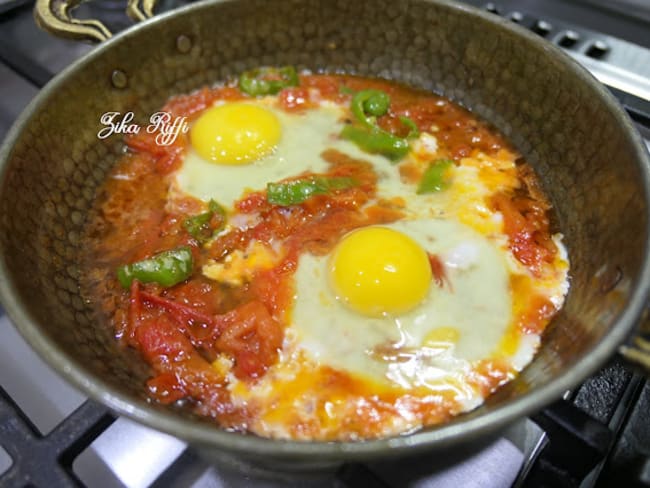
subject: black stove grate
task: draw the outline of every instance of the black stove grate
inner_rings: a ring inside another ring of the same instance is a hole
[[[545,430],[549,440],[522,486],[577,487],[583,488],[603,486],[604,480],[616,479],[624,486],[650,486],[650,480],[645,479],[642,471],[628,469],[625,453],[631,438],[636,439],[637,428],[646,428],[645,435],[650,434],[650,426],[646,427],[649,411],[639,408],[641,394],[650,396],[650,385],[641,374],[632,372],[626,368],[620,360],[616,359],[582,384],[569,401],[558,402],[534,416],[533,420]],[[641,446],[635,446],[634,454],[636,463],[640,466],[650,466],[650,445],[644,452]]]
[[[45,436],[40,435],[35,427],[0,386],[0,443],[11,458],[12,464],[7,471],[0,476],[0,486],[21,487],[73,487],[82,485],[72,471],[72,462],[89,444],[116,419],[108,413],[106,408],[92,401],[88,400]]]

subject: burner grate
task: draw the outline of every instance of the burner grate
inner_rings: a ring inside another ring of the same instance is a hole
[[[38,488],[52,486],[79,486],[79,482],[72,471],[72,462],[80,452],[114,421],[114,417],[107,413],[107,409],[89,400],[82,405],[45,436],[38,435],[37,430],[0,386],[0,444],[10,459],[11,465],[0,477],[0,485],[13,486],[33,486]]]

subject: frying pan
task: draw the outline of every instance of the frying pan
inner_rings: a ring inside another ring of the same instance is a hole
[[[39,0],[36,12],[41,26],[73,37],[106,41],[52,80],[29,105],[12,128],[0,152],[0,297],[7,312],[31,346],[70,382],[117,413],[188,441],[212,458],[282,470],[305,471],[349,461],[374,459],[475,443],[562,396],[619,351],[641,364],[650,365],[650,348],[637,325],[643,322],[650,285],[649,237],[650,161],[642,140],[616,101],[595,79],[555,47],[508,21],[450,1],[390,0],[265,0],[200,2],[145,21],[108,40],[110,32],[98,22],[72,19],[71,4],[58,0]],[[224,431],[182,407],[158,405],[147,400],[144,385],[150,371],[135,352],[119,346],[108,326],[79,295],[79,252],[84,223],[98,187],[124,148],[119,135],[99,140],[100,118],[107,111],[135,113],[135,123],[146,125],[147,118],[172,95],[192,91],[259,65],[291,65],[315,71],[342,72],[385,77],[442,94],[465,106],[503,132],[535,168],[556,211],[572,265],[570,290],[564,307],[548,328],[538,355],[517,379],[495,392],[482,407],[445,424],[404,436],[363,442],[302,442],[271,440]],[[141,19],[151,13],[151,1],[142,6],[131,4],[130,12]]]

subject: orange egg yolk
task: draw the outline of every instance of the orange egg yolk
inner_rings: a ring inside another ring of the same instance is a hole
[[[193,125],[190,132],[191,143],[196,152],[204,159],[218,164],[235,165],[247,164],[261,159],[274,151],[280,139],[281,133],[281,125],[276,115],[268,109],[251,103],[237,102],[216,106],[206,110],[196,121]]]
[[[388,228],[372,226],[354,231],[345,236],[334,249],[329,262],[329,274],[330,282],[338,299],[357,312],[371,317],[402,314],[416,307],[427,295],[431,285],[432,273],[427,254],[421,246],[410,237],[400,232]]]

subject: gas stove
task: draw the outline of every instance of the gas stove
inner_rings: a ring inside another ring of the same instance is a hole
[[[368,487],[557,487],[650,486],[650,382],[616,358],[563,399],[544,410],[511,426],[500,438],[452,459],[439,453],[380,463],[343,465],[337,472],[314,478],[288,481],[258,478],[209,464],[183,441],[152,430],[109,412],[106,408],[90,400],[60,378],[26,344],[0,308],[0,486],[58,487],[69,486],[146,488],[151,487],[277,487],[282,486],[327,487],[363,486]],[[504,0],[498,1],[466,0],[471,4],[517,23],[557,45],[592,72],[620,100],[650,148],[650,2],[646,0]],[[0,0],[0,139],[24,107],[57,72],[91,50],[93,46],[56,39],[37,29],[32,20],[32,0]],[[125,3],[115,0],[101,0],[78,7],[79,17],[100,18],[114,33],[132,24],[123,12]],[[185,0],[163,0],[156,11],[170,10],[189,2]]]

